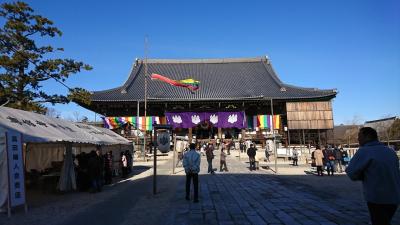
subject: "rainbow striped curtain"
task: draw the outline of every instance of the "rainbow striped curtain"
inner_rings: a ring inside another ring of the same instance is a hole
[[[102,120],[103,118],[104,127],[110,129],[115,129],[120,127],[124,125],[129,122],[131,124],[141,130],[148,130],[148,131],[153,129],[153,124],[166,124],[166,118],[164,117],[148,116],[150,117],[103,117]]]
[[[257,118],[259,126],[259,128],[264,129],[270,129],[271,125],[271,116],[269,115],[258,115]]]
[[[280,115],[272,115],[274,116],[268,115],[258,115],[256,116],[247,116],[247,127],[251,129],[255,129],[257,127],[261,129],[270,129],[271,127],[271,125],[273,125],[273,129],[280,129]]]

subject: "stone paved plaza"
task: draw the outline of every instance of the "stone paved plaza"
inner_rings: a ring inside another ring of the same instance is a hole
[[[200,181],[200,203],[194,203],[184,200],[184,180],[178,186],[176,194],[171,202],[168,220],[165,224],[210,224],[231,225],[236,224],[241,225],[252,224],[256,225],[269,224],[361,224],[369,224],[368,209],[363,201],[349,199],[345,196],[329,195],[329,191],[319,192],[317,188],[310,188],[301,184],[289,185],[278,177],[267,170],[249,171],[248,164],[238,160],[233,154],[227,158],[229,172],[218,172],[214,175],[204,174],[207,169],[207,163],[204,156],[202,159]],[[322,182],[329,186],[326,182],[331,182],[333,192],[335,188],[334,177],[325,176],[320,178]],[[393,224],[400,224],[399,211],[394,217]],[[213,162],[213,167],[219,169],[219,156]],[[215,151],[215,155],[219,155],[219,151]],[[303,176],[314,176],[312,175],[299,175]]]
[[[302,162],[299,167],[291,167],[287,161],[278,163],[280,174],[276,175],[270,170],[261,169],[257,171],[249,171],[248,164],[245,155],[241,155],[240,161],[236,150],[227,158],[228,172],[221,172],[217,171],[215,175],[207,174],[207,163],[204,155],[201,161],[199,204],[185,200],[185,178],[182,166],[175,169],[177,174],[171,174],[172,166],[172,160],[171,155],[165,158],[160,158],[157,171],[157,195],[153,195],[152,191],[153,173],[152,169],[137,171],[134,176],[113,185],[105,186],[103,192],[94,194],[78,192],[62,195],[52,195],[52,202],[36,204],[32,202],[30,211],[25,215],[22,210],[16,211],[11,219],[7,219],[5,214],[0,215],[0,224],[11,225],[49,225],[85,225],[89,224],[104,225],[112,224],[119,225],[236,225],[290,224],[369,224],[369,217],[368,210],[362,196],[361,183],[351,182],[344,173],[333,177],[318,177],[308,173],[309,167]],[[137,168],[150,168],[152,161],[147,162],[135,162]],[[219,151],[215,151],[214,168],[219,168]],[[400,224],[400,209],[393,219],[392,224]]]

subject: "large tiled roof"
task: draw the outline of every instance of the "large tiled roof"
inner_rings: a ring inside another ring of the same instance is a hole
[[[314,88],[304,88],[286,84],[281,81],[274,71],[269,60],[266,58],[258,58],[224,59],[173,60],[147,59],[147,65],[148,75],[154,73],[162,75],[174,80],[178,80],[190,78],[200,81],[200,89],[193,93],[185,88],[172,86],[166,83],[148,78],[148,97],[149,101],[192,101],[215,100],[233,100],[256,99],[308,99],[333,98],[336,94],[336,90],[332,89],[328,90],[322,90]],[[92,101],[139,101],[144,99],[144,92],[145,62],[138,59],[135,63],[127,80],[122,86],[112,89],[94,92],[92,97]]]

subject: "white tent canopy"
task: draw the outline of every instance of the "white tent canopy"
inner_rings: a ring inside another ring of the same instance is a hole
[[[84,143],[103,145],[113,145],[118,144],[129,145],[130,141],[116,134],[112,131],[108,129],[96,127],[90,125],[79,123],[75,123],[56,118],[52,118],[44,115],[5,107],[0,107],[0,126],[20,132],[23,134],[23,142],[28,143],[38,143],[61,142]]]
[[[105,145],[109,146],[122,145],[131,146],[131,142],[108,129],[96,127],[81,123],[76,123],[35,113],[4,107],[0,107],[0,168],[2,173],[0,177],[0,208],[4,201],[8,193],[7,182],[7,176],[3,174],[7,161],[4,155],[6,150],[3,142],[5,141],[4,132],[8,130],[12,130],[17,131],[23,134],[23,142],[30,144],[29,150],[34,150],[26,153],[26,162],[30,165],[26,168],[42,169],[48,167],[52,161],[64,161],[59,182],[59,189],[64,191],[76,189],[75,176],[72,159],[72,147],[74,143],[80,145]],[[49,145],[41,147],[41,143]]]

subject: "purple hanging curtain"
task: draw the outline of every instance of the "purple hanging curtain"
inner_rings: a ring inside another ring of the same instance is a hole
[[[241,110],[237,112],[213,112],[215,113],[209,112],[176,112],[178,113],[170,112],[165,113],[167,119],[167,123],[171,125],[175,128],[190,128],[194,127],[207,120],[214,126],[220,128],[230,128],[234,127],[239,128],[245,128],[245,114]]]

